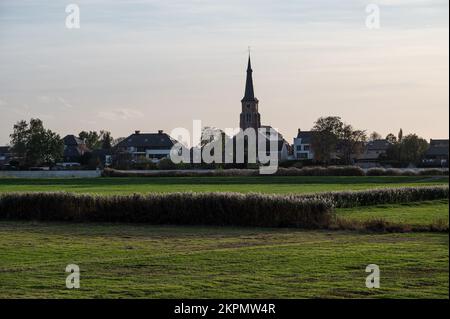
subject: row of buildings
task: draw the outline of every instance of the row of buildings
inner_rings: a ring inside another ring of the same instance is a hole
[[[68,135],[64,137],[64,147],[63,166],[73,166],[80,165],[85,155],[89,154],[94,158],[100,159],[103,165],[111,165],[114,156],[126,155],[127,160],[133,163],[144,161],[150,161],[157,162],[164,158],[169,158],[171,149],[177,141],[161,130],[156,133],[143,133],[137,131],[122,140],[110,150],[89,150],[84,141],[74,135]],[[302,131],[299,128],[297,136],[293,140],[293,145],[286,141],[283,136],[279,133],[274,136],[270,134],[259,136],[268,142],[274,138],[277,139],[277,153],[279,161],[285,161],[292,160],[313,162],[315,158],[312,146],[313,132],[309,131]],[[262,125],[259,110],[259,100],[255,97],[251,62],[249,55],[248,62],[244,97],[241,101],[240,126],[242,130],[252,128],[257,131],[262,128],[269,132],[271,125]],[[355,164],[368,167],[377,165],[386,153],[390,145],[390,141],[383,139],[371,141],[364,145],[364,151],[354,159]],[[423,161],[423,166],[433,166],[437,167],[448,166],[449,139],[445,140],[431,140]],[[13,156],[9,147],[0,147],[0,166],[7,166]]]

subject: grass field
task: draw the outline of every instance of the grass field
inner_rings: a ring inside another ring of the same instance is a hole
[[[431,233],[385,234],[358,234],[347,232],[303,231],[288,229],[169,227],[93,224],[65,224],[2,222],[0,226],[0,277],[1,287],[0,298],[47,297],[83,298],[90,297],[115,298],[119,297],[144,298],[300,298],[317,297],[343,298],[347,297],[448,298],[448,235]],[[65,266],[71,263],[77,264],[81,271],[81,288],[77,290],[65,289]],[[365,286],[365,266],[374,263],[380,266],[381,273],[381,288],[369,290]]]
[[[414,202],[410,203],[381,205],[364,207],[360,207],[345,209],[337,209],[337,215],[348,219],[352,219],[360,221],[364,221],[372,219],[383,219],[389,222],[394,223],[406,224],[414,226],[427,226],[437,222],[448,224],[449,220],[449,204],[448,200],[437,200],[435,201]]]
[[[343,177],[277,176],[257,176],[253,177],[162,177],[112,178],[81,179],[22,179],[0,178],[0,192],[23,191],[67,191],[81,193],[120,194],[155,192],[193,191],[198,192],[221,191],[245,192],[282,193],[296,193],[367,189],[385,187],[418,186],[438,185],[448,183],[448,177]]]
[[[295,229],[274,229],[223,227],[152,226],[148,225],[50,223],[0,221],[0,298],[242,298],[444,298],[449,299],[449,233],[414,232],[408,233],[375,233],[352,231],[303,231]],[[423,186],[448,184],[447,177],[264,177],[180,177],[69,179],[0,179],[0,192],[23,191],[67,191],[80,193],[117,194],[181,191],[224,191],[278,193],[302,193],[345,190],[358,190],[384,187]],[[390,222],[414,225],[427,225],[439,220],[449,221],[448,199],[433,201],[383,205],[336,210],[337,216],[360,221],[381,218]],[[79,265],[81,270],[81,288],[77,290],[65,289],[65,266],[73,263]],[[365,285],[367,264],[378,264],[381,271],[381,289],[367,289]]]

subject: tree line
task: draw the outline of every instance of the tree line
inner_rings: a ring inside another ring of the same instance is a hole
[[[64,150],[64,142],[60,135],[44,127],[42,120],[32,118],[29,122],[22,120],[16,123],[13,127],[13,132],[10,136],[11,151],[14,155],[13,166],[23,167],[26,168],[44,165],[53,166],[57,163],[63,160]],[[109,131],[101,130],[100,132],[92,131],[81,131],[77,137],[83,140],[90,151],[101,149],[111,149],[118,140],[114,140]]]
[[[314,153],[314,162],[318,164],[353,164],[354,160],[364,152],[367,142],[382,139],[380,133],[374,132],[368,135],[365,130],[356,129],[351,125],[344,122],[340,117],[333,116],[319,118],[314,124],[312,131],[312,142],[311,147]],[[14,166],[29,167],[44,165],[53,166],[63,160],[64,148],[64,143],[60,135],[44,127],[43,122],[37,118],[29,121],[22,120],[13,125],[13,132],[10,136],[12,151],[15,155]],[[390,133],[384,138],[390,143],[386,153],[381,155],[380,160],[389,163],[408,163],[418,164],[428,148],[428,142],[415,134],[409,134],[404,136],[401,128],[398,134]],[[77,135],[86,145],[89,150],[93,151],[102,149],[109,150],[119,143],[123,138],[114,139],[109,131],[102,130],[98,131],[82,131]],[[211,142],[211,132],[206,129],[202,134],[202,142]],[[85,165],[92,160],[89,153],[82,160]],[[219,134],[223,139],[223,133]]]
[[[352,125],[343,122],[341,118],[336,116],[320,117],[314,124],[312,131],[312,147],[316,161],[324,164],[328,164],[337,160],[339,163],[348,165],[353,163],[354,159],[361,155],[364,151],[368,141],[382,140],[382,136],[378,132],[373,132],[367,136],[366,130],[354,129]],[[403,131],[401,128],[398,134],[389,133],[385,138],[389,145],[385,154],[380,154],[379,160],[387,163],[400,165],[402,164],[419,164],[429,146],[427,141],[416,134],[409,134],[403,137]]]

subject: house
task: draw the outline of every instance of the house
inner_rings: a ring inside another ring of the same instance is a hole
[[[313,133],[312,131],[302,131],[298,128],[298,133],[296,138],[294,138],[293,151],[294,159],[297,160],[310,160],[314,159],[314,153],[312,149],[312,145]]]
[[[0,167],[4,166],[9,164],[9,163],[12,158],[11,148],[8,146],[0,146]]]
[[[112,163],[112,150],[110,149],[94,149],[96,150],[92,150],[90,158],[92,163],[92,160],[95,165],[100,166],[106,167],[111,165]]]
[[[432,167],[448,167],[449,145],[449,139],[434,139],[436,140],[431,139],[430,142],[429,147],[424,156],[423,161],[422,159],[423,166]]]
[[[370,141],[365,145],[363,153],[358,156],[357,162],[363,166],[368,167],[377,166],[380,160],[387,155],[387,151],[392,144],[388,140],[384,139],[378,139],[376,140]]]
[[[82,156],[91,151],[89,149],[83,140],[79,138],[74,135],[68,135],[63,138],[64,146],[63,158],[63,162],[68,163],[80,163]]]
[[[278,161],[282,162],[288,160],[289,154],[291,151],[291,147],[288,142],[284,139],[283,135],[270,126],[264,125],[266,126],[261,126],[261,128],[265,129],[266,147],[267,154],[269,154],[271,142],[276,140],[277,144],[277,148],[276,150],[278,157]]]
[[[169,135],[163,132],[163,130],[159,130],[158,133],[142,133],[138,131],[124,139],[115,146],[115,154],[124,154],[129,155],[132,162],[140,162],[150,160],[156,162],[164,158],[170,158],[170,152],[173,146],[178,142],[170,137]]]

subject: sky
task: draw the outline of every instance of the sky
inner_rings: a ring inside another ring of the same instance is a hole
[[[146,132],[167,131],[180,127],[192,130],[192,120],[201,120],[203,126],[212,126],[224,129],[238,127],[245,82],[245,73],[249,45],[251,49],[255,94],[258,98],[262,124],[276,127],[290,143],[299,129],[309,130],[317,118],[331,115],[338,116],[356,128],[379,132],[383,136],[403,130],[404,134],[415,133],[425,138],[449,138],[449,33],[447,0],[186,0],[19,0],[0,0],[0,145],[7,144],[14,124],[21,119],[41,118],[45,126],[64,136],[86,130],[110,130],[114,137],[128,136],[136,130]],[[66,5],[76,3],[80,9],[80,29],[66,28]],[[380,28],[368,28],[366,6],[372,3],[379,7]]]

